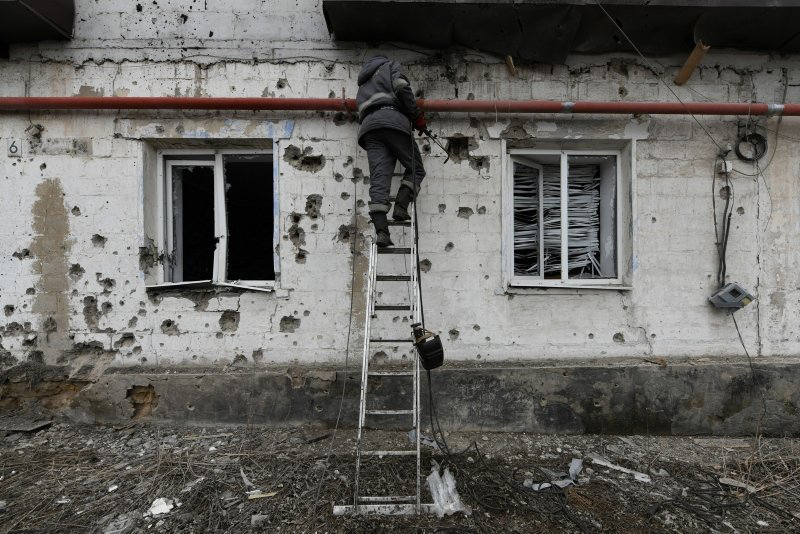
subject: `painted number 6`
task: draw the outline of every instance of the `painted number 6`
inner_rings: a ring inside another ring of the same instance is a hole
[[[8,140],[7,149],[7,153],[9,157],[21,157],[21,147],[17,144],[17,140]]]

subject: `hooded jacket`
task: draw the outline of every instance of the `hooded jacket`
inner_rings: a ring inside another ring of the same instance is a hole
[[[411,122],[421,113],[408,80],[402,72],[398,63],[380,55],[366,60],[358,76],[358,86],[357,101],[360,126],[358,137],[359,144],[363,147],[362,140],[366,133],[381,128],[390,128],[411,134]]]

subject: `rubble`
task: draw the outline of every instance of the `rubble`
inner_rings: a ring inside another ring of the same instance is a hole
[[[320,428],[266,429],[252,426],[204,427],[159,426],[143,423],[120,426],[80,426],[54,422],[49,428],[5,434],[0,441],[0,532],[34,531],[46,534],[69,531],[125,533],[153,530],[160,532],[333,532],[425,532],[446,531],[494,533],[519,532],[643,532],[754,531],[764,521],[774,531],[793,531],[799,528],[800,440],[781,439],[748,440],[752,447],[731,447],[730,441],[698,442],[693,438],[531,435],[518,433],[494,434],[448,432],[450,450],[469,452],[447,456],[441,449],[423,449],[423,470],[428,471],[436,461],[443,481],[449,472],[457,485],[460,503],[473,514],[412,517],[333,517],[331,505],[352,502],[355,459],[355,431],[339,429],[335,439],[308,440],[323,433]],[[393,494],[413,487],[414,458],[371,459],[362,463],[362,479],[370,495]],[[408,443],[406,431],[373,431],[369,435],[389,447]],[[526,488],[525,482],[564,481],[564,487]],[[500,488],[511,488],[511,499],[497,499]],[[633,472],[650,477],[650,483],[635,482]],[[424,484],[423,502],[433,502]]]

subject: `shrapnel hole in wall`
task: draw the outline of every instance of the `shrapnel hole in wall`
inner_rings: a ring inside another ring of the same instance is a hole
[[[134,385],[126,391],[126,397],[132,405],[133,411],[132,419],[138,419],[149,416],[157,406],[159,397],[153,385],[151,384],[146,386]]]

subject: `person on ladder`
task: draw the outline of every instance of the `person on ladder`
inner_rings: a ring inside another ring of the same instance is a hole
[[[370,173],[370,193],[369,211],[376,233],[376,242],[379,247],[392,246],[387,217],[391,204],[389,199],[392,175],[397,161],[404,167],[404,175],[397,195],[392,218],[396,221],[407,221],[411,218],[408,212],[408,206],[418,192],[425,173],[419,150],[413,139],[412,128],[422,133],[427,130],[424,114],[419,108],[407,77],[402,73],[400,65],[384,56],[377,55],[366,60],[358,76],[357,102],[360,126],[358,136],[358,144],[367,151]]]

